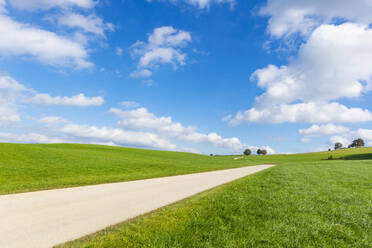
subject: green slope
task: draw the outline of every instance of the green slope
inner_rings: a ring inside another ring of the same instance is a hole
[[[43,145],[17,144],[0,143],[0,194],[4,194],[57,188],[133,180],[191,173],[267,163],[281,163],[291,161],[320,161],[328,158],[329,153],[320,153],[291,155],[259,156],[252,156],[235,160],[238,156],[213,157],[195,154],[174,152],[147,150],[105,146],[72,144]],[[359,155],[369,156],[371,149],[352,149],[338,151],[332,153],[335,157]]]
[[[227,185],[222,186],[154,212],[64,245],[60,248],[138,248],[163,248],[167,247],[178,248],[186,247],[209,248],[283,247],[287,248],[308,247],[352,248],[357,247],[371,248],[372,242],[372,149],[366,148],[346,150],[328,153],[320,153],[247,158],[247,162],[276,161],[281,165],[242,179]],[[327,160],[329,155],[338,158],[342,157],[345,159]]]

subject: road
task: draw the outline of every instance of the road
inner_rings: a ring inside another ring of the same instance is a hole
[[[204,191],[274,166],[275,165],[261,165],[255,166],[185,175],[117,183],[61,189],[0,196],[0,248],[48,248],[95,232],[105,228],[178,201]]]

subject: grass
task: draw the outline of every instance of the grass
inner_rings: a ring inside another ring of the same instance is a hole
[[[191,173],[237,167],[252,164],[226,157],[213,157],[195,154],[175,152],[157,151],[116,147],[91,145],[67,144],[47,145],[13,144],[0,143],[0,194],[5,194],[57,188],[134,180]]]
[[[0,143],[0,194],[6,194],[67,187],[125,181],[150,178],[184,174],[231,168],[267,163],[299,162],[308,161],[317,161],[328,158],[330,152],[293,155],[255,156],[246,157],[242,159],[234,160],[237,156],[229,156],[213,157],[195,154],[175,152],[157,151],[105,146],[70,144],[44,145],[14,144]],[[342,150],[330,153],[336,158],[343,157],[362,156],[369,157],[372,153],[372,149],[366,148],[362,149]]]
[[[368,248],[372,247],[372,172],[371,149],[365,148],[322,153],[245,158],[247,161],[276,161],[281,165],[200,194],[172,205],[75,241],[57,247],[60,248],[121,248],[126,247],[159,248],[172,247],[176,248],[187,247],[207,248],[216,247],[289,247],[363,247]],[[336,160],[326,160],[331,154]]]
[[[59,248],[78,248],[169,247],[228,247],[372,247],[372,148],[348,149],[329,152],[289,155],[251,156],[236,160],[236,156],[213,157],[194,154],[87,145],[62,144],[58,145],[32,145],[0,144],[0,194],[22,192],[43,189],[121,181],[182,174],[267,163],[276,163],[278,166],[206,192],[83,238],[60,246]],[[331,155],[334,160],[327,160]]]

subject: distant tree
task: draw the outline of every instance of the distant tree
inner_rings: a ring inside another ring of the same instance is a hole
[[[338,142],[336,143],[335,144],[335,150],[337,150],[343,148],[343,144],[339,142]]]
[[[328,149],[328,151],[331,151],[331,149]]]
[[[261,150],[261,154],[263,155],[267,155],[268,151],[267,153],[267,150],[263,149],[265,150]]]
[[[244,152],[245,157],[246,156],[250,156],[252,152],[251,151],[250,149],[246,149]]]
[[[212,154],[210,154],[210,156],[215,156]]]
[[[349,148],[353,148],[356,147],[356,148],[365,146],[364,140],[360,138],[357,139],[352,142],[353,143],[349,145]]]
[[[262,154],[262,150],[260,149],[257,150],[257,155],[261,155]]]

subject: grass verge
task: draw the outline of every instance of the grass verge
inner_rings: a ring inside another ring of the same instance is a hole
[[[212,190],[143,216],[107,229],[103,231],[57,247],[59,248],[106,248],[139,247],[145,248],[186,247],[225,247],[342,247],[372,247],[372,162],[368,160],[334,160],[332,161],[304,162],[286,162],[281,165]]]

